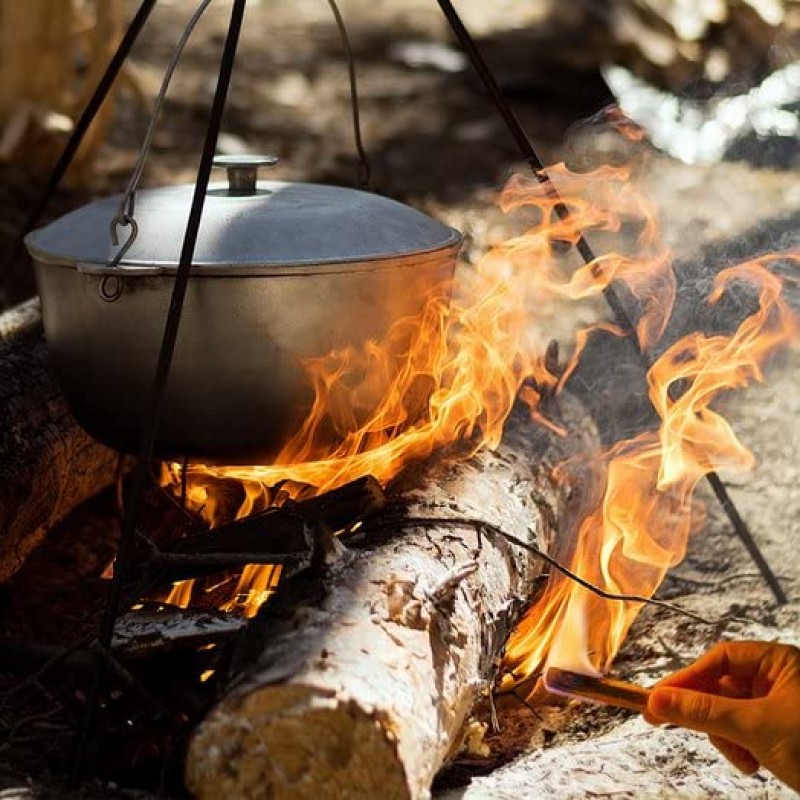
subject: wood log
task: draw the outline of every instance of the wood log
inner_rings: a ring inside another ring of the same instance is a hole
[[[38,296],[5,311],[0,316],[0,341],[7,339],[41,331],[42,325],[41,306]]]
[[[440,463],[403,483],[400,504],[404,513],[395,524],[378,515],[362,549],[350,549],[333,563],[322,580],[294,578],[259,612],[233,661],[246,665],[193,735],[187,758],[187,786],[197,797],[332,798],[427,798],[435,773],[459,749],[472,705],[491,685],[505,641],[543,576],[543,564],[536,556],[489,531],[482,535],[463,519],[482,520],[536,547],[549,548],[571,506],[570,487],[553,481],[550,467],[594,439],[591,433],[563,440],[516,417],[499,450],[483,451],[469,461]]]
[[[49,368],[47,348],[42,329],[38,301],[30,301],[0,315],[0,582],[4,582],[21,566],[29,552],[41,541],[49,529],[80,503],[97,493],[113,481],[117,457],[115,453],[92,439],[76,422]]]

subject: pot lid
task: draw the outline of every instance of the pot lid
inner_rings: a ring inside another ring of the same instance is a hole
[[[229,183],[210,183],[206,199],[193,264],[204,272],[217,271],[221,268],[271,267],[280,269],[312,265],[343,264],[409,256],[457,246],[461,240],[459,232],[404,204],[367,192],[327,185],[256,180],[252,159],[230,159],[216,163],[229,169]],[[25,240],[31,255],[43,262],[76,266],[87,271],[103,271],[119,249],[111,244],[110,227],[120,203],[120,195],[90,203],[29,234]],[[166,271],[177,266],[193,194],[193,184],[138,191],[135,200],[136,239],[118,265],[131,271]],[[129,229],[121,226],[118,231],[123,242]]]

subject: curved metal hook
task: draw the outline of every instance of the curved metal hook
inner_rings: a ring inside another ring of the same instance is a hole
[[[119,245],[118,227],[130,227],[130,231],[126,239],[114,256],[109,262],[108,266],[111,270],[117,268],[137,238],[139,229],[136,220],[130,215],[126,214],[114,218],[111,223],[111,229],[110,233],[112,242],[115,246]],[[121,296],[124,290],[124,277],[120,274],[105,274],[100,281],[98,289],[100,298],[106,302],[116,302]]]
[[[111,238],[112,242],[115,246],[119,245],[119,237],[118,230],[119,226],[132,228],[127,238],[109,263],[109,268],[117,268],[135,241],[138,236],[139,226],[135,219],[131,216],[127,214],[121,217],[116,217],[112,220],[111,227]]]

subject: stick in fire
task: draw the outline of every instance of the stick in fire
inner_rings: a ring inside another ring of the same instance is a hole
[[[635,684],[609,678],[584,674],[554,667],[550,667],[544,675],[543,683],[550,692],[602,704],[615,706],[643,713],[646,709],[650,691]]]

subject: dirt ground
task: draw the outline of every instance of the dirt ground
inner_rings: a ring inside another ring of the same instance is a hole
[[[737,432],[757,457],[758,466],[747,476],[725,476],[733,496],[792,600],[778,609],[717,505],[707,496],[707,522],[693,538],[687,558],[667,579],[658,594],[721,622],[709,628],[651,607],[641,614],[615,664],[618,675],[650,685],[722,638],[750,637],[800,643],[800,468],[797,455],[800,442],[800,352],[794,351],[770,365],[767,384],[724,400]],[[378,191],[429,211],[466,234],[466,257],[478,255],[502,230],[493,197],[506,176],[522,167],[507,136],[468,72],[447,70],[449,49],[430,51],[445,59],[410,66],[407,43],[450,44],[433,3],[417,0],[392,5],[354,0],[345,6],[360,70],[364,132]],[[460,787],[452,776],[438,794],[441,798],[597,797],[794,797],[769,776],[741,777],[699,736],[679,730],[650,728],[636,715],[577,704],[541,709],[541,719],[520,705],[501,706],[501,723],[522,752],[509,763]],[[277,0],[251,4],[223,138],[225,150],[275,153],[281,158],[272,178],[351,184],[355,171],[345,68],[326,4],[317,0]],[[734,259],[766,250],[799,246],[800,185],[796,173],[740,162],[697,168],[654,154],[643,181],[648,193],[660,207],[666,240],[689,275],[709,274]],[[152,185],[193,180],[227,5],[212,7],[176,79],[149,162],[147,182]],[[516,63],[514,100],[523,122],[548,163],[562,156],[564,131],[577,119],[599,109],[606,99],[587,76],[585,93],[543,93],[534,80],[524,85],[525,52],[508,61]],[[53,215],[123,186],[146,124],[145,109],[129,90],[119,96],[116,123],[91,182],[59,193],[50,210]],[[135,56],[137,79],[146,96],[151,96],[188,4],[162,1]],[[42,179],[25,169],[0,167],[0,247],[7,247]],[[3,288],[6,303],[28,295],[34,286],[23,262]],[[6,774],[1,798],[53,796]],[[625,409],[627,384],[620,379],[602,402]],[[600,311],[594,307],[563,314],[564,331]],[[789,289],[792,302],[800,310],[800,286]],[[112,796],[110,787],[95,787],[96,796]],[[506,16],[517,3],[502,3]]]

